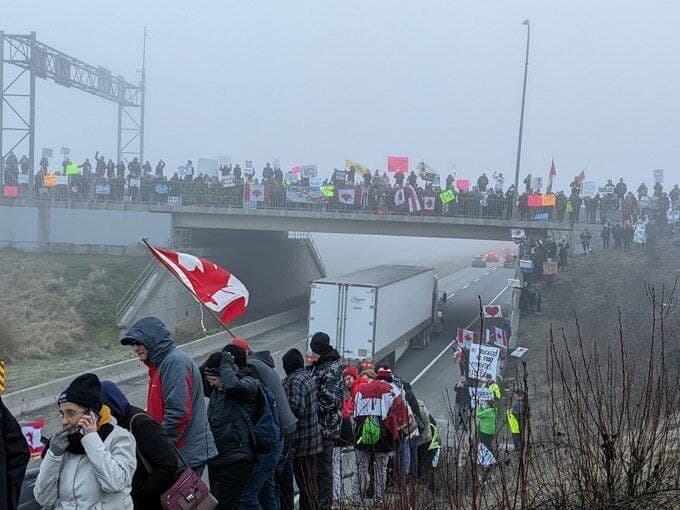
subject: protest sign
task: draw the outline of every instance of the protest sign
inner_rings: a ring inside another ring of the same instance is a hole
[[[335,185],[332,184],[328,185],[324,185],[320,187],[320,190],[323,195],[327,197],[333,197],[334,195],[334,186]]]
[[[583,183],[582,188],[581,194],[585,197],[587,197],[594,198],[597,193],[597,189],[596,182],[594,181],[588,181]]]
[[[216,176],[219,171],[220,163],[218,159],[198,158],[198,171],[206,175]]]
[[[503,317],[501,307],[498,305],[487,305],[483,307],[483,316],[486,317],[496,318],[499,317]]]
[[[244,167],[243,174],[247,176],[252,176],[255,174],[253,161],[248,159],[245,163]]]
[[[448,203],[456,200],[456,196],[452,190],[448,189],[438,195],[443,204],[448,204]]]
[[[3,196],[7,198],[17,198],[19,195],[19,187],[17,186],[9,185],[5,185],[3,188]]]
[[[154,190],[157,194],[168,194],[169,192],[169,186],[166,184],[159,183],[155,185]]]
[[[680,210],[668,210],[667,213],[667,219],[669,223],[674,223],[679,221],[680,219]]]
[[[314,187],[320,187],[323,183],[323,178],[314,176],[309,178],[309,186]]]
[[[664,173],[663,169],[655,169],[654,171],[653,169],[654,182],[657,183],[663,183],[664,181]]]
[[[615,186],[613,185],[606,185],[598,188],[598,192],[602,194],[613,195],[614,193]]]
[[[557,273],[557,262],[555,261],[547,261],[543,263],[543,272],[544,276],[548,276],[553,275]]]
[[[42,153],[41,155],[48,158],[52,158],[53,156],[53,150],[54,149],[45,147],[43,148],[42,149]]]
[[[387,166],[388,172],[393,173],[407,173],[409,170],[409,158],[405,156],[388,156]]]
[[[494,400],[493,390],[486,388],[481,388],[471,387],[468,388],[470,396],[470,405],[472,408],[479,407],[484,407],[487,402]]]
[[[514,239],[525,239],[526,237],[526,233],[524,229],[511,229],[511,238]]]
[[[223,187],[232,187],[236,185],[236,181],[234,176],[232,175],[225,175],[227,176],[222,176],[221,179],[220,178]]]
[[[299,180],[300,173],[298,172],[288,171],[286,174],[285,180],[289,183],[294,183],[299,181],[300,179]]]
[[[171,206],[180,206],[182,205],[182,201],[181,197],[175,196],[169,196],[167,199],[167,204]]]
[[[69,183],[69,177],[65,175],[60,175],[56,176],[56,184],[59,185],[68,185]]]
[[[52,174],[48,174],[43,177],[43,183],[45,187],[52,187],[57,186],[57,176]]]
[[[521,288],[521,283],[519,279],[508,279],[507,281],[508,287],[515,288]]]
[[[29,175],[25,174],[19,174],[18,177],[18,183],[21,184],[28,184],[29,182]]]
[[[496,464],[497,462],[492,452],[480,441],[477,447],[477,464],[485,468],[489,467]]]
[[[467,179],[458,179],[455,181],[455,185],[458,190],[458,191],[462,192],[463,191],[468,191],[470,186],[470,181]]]
[[[519,358],[525,354],[528,350],[528,348],[521,347],[517,347],[510,355],[514,357]]]
[[[177,173],[180,178],[183,178],[189,175],[191,175],[191,168],[185,165],[182,165],[177,167]]]
[[[61,154],[65,156],[69,156],[70,154],[70,149],[71,148],[62,146],[60,150],[60,154]]]
[[[500,348],[472,343],[470,346],[469,359],[469,377],[473,379],[484,379],[488,373],[494,378],[498,376],[500,353]]]
[[[95,194],[100,195],[109,195],[111,191],[111,188],[109,184],[97,184],[95,187]]]
[[[301,165],[297,165],[292,167],[290,172],[296,174],[300,174],[302,169]]]
[[[138,178],[130,178],[129,181],[129,187],[134,188],[139,188],[141,183],[141,180]]]
[[[307,187],[288,187],[286,190],[286,200],[295,203],[305,203],[309,204],[320,203],[324,203],[328,200],[326,195],[322,193],[320,189]]]
[[[336,181],[345,182],[347,177],[346,171],[342,170],[335,169],[334,172],[333,176],[333,180]]]
[[[542,195],[538,194],[530,194],[527,199],[527,203],[528,207],[541,207],[542,205]]]
[[[542,196],[542,206],[555,206],[556,204],[556,198],[555,194],[545,194],[543,195]]]
[[[536,213],[534,219],[537,221],[547,221],[549,218],[549,214],[548,212],[545,212],[541,213]]]
[[[308,178],[315,177],[317,174],[317,166],[312,164],[313,165],[303,165],[301,169],[301,172],[302,178]]]
[[[521,259],[519,262],[521,268],[526,269],[532,269],[533,267],[533,261],[531,260]]]

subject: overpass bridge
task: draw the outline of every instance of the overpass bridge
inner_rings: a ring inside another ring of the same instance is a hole
[[[495,217],[460,215],[456,216],[380,213],[359,209],[252,207],[241,205],[177,205],[87,200],[67,200],[18,198],[14,199],[0,199],[0,217],[12,218],[15,225],[23,216],[29,220],[22,223],[37,244],[59,242],[52,233],[70,229],[74,243],[83,224],[95,228],[110,227],[114,230],[124,229],[134,234],[137,240],[144,235],[152,236],[159,223],[169,230],[160,236],[166,240],[173,229],[210,230],[289,231],[424,237],[494,240],[509,240],[511,228],[524,228],[528,236],[542,236],[548,231],[572,231],[574,225],[567,221],[522,219],[514,220]],[[8,242],[7,226],[0,225],[0,242]],[[36,214],[26,214],[30,210]],[[34,227],[35,235],[30,234]]]

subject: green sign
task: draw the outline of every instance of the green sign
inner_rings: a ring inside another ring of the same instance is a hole
[[[438,195],[443,204],[446,204],[452,201],[455,201],[457,197],[453,191],[449,189],[448,189]]]
[[[323,195],[329,197],[333,197],[334,195],[334,186],[332,183],[331,185],[327,185],[321,186],[320,190]]]

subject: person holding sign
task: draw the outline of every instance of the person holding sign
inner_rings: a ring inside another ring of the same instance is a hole
[[[477,407],[475,410],[475,416],[476,422],[479,428],[479,438],[481,443],[491,452],[495,455],[495,449],[494,445],[496,432],[497,414],[496,404],[494,400],[489,400],[484,407]]]

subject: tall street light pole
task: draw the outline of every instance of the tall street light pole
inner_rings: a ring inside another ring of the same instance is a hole
[[[526,92],[529,54],[530,36],[530,23],[527,18],[523,23],[527,28],[527,33],[524,76],[519,129],[516,164],[514,188],[514,204],[512,218],[516,221],[519,217],[519,178],[520,166],[522,143],[523,127]]]

